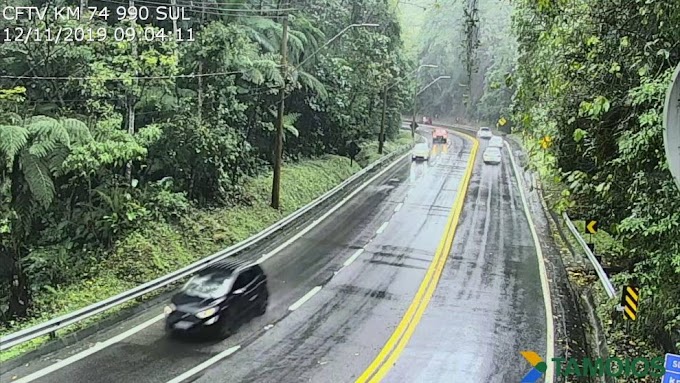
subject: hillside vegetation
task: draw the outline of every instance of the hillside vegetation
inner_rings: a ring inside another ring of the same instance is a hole
[[[213,2],[205,0],[183,5],[192,20],[178,22],[177,28],[193,30],[194,42],[159,38],[115,41],[115,28],[136,28],[139,35],[174,29],[170,21],[115,20],[117,3],[90,1],[88,5],[111,9],[109,20],[85,17],[82,21],[0,21],[0,27],[81,27],[108,31],[107,38],[59,44],[33,41],[0,43],[0,297],[0,332],[5,333],[102,299],[180,267],[258,231],[320,195],[358,170],[347,158],[350,141],[365,147],[359,159],[363,165],[373,158],[381,120],[382,86],[395,81],[414,68],[401,55],[400,29],[393,9],[379,1],[329,0],[292,2],[285,4],[256,1]],[[269,208],[277,103],[284,85],[285,112],[281,210]],[[408,80],[388,90],[387,138],[400,141],[388,144],[387,151],[411,139],[399,138],[399,114]],[[276,8],[291,8],[286,67],[281,67],[282,12]],[[350,24],[375,23],[380,27],[353,27],[327,45],[328,41]],[[163,3],[138,0],[134,6],[153,8]],[[75,7],[81,2],[58,0],[53,5]],[[25,0],[21,4],[39,6],[44,2]]]

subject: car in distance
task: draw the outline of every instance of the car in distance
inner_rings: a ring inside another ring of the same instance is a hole
[[[171,303],[165,307],[164,311],[166,316],[166,330],[174,335],[181,334],[207,335],[225,338],[232,334],[239,325],[256,316],[261,316],[266,312],[269,293],[267,287],[267,279],[265,273],[258,264],[244,260],[229,260],[217,262],[200,271],[189,280],[178,293],[171,298]]]
[[[486,138],[491,138],[493,135],[489,127],[482,127],[478,130],[477,135],[478,138],[483,138],[488,139]]]
[[[446,144],[448,140],[448,134],[447,130],[439,128],[437,128],[433,130],[432,135],[432,139],[433,143],[441,143]]]
[[[489,147],[484,151],[483,156],[483,160],[485,164],[499,164],[501,161],[501,149],[496,147]]]
[[[502,148],[503,146],[503,140],[501,137],[497,136],[493,136],[490,140],[488,146],[489,147],[493,147]]]
[[[416,160],[420,159],[422,160],[429,161],[430,151],[430,149],[427,143],[419,143],[414,146],[412,154],[412,160]]]

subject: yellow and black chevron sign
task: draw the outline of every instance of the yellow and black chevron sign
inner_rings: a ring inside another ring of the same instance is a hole
[[[623,308],[624,317],[631,320],[635,321],[637,319],[637,315],[639,308],[639,298],[640,288],[633,286],[627,286],[624,290],[622,294],[621,305],[624,309]]]

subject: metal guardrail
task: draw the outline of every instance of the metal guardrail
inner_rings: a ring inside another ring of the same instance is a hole
[[[568,216],[566,212],[563,212],[562,215],[569,229],[582,247],[593,266],[599,278],[609,297],[609,298],[613,298],[617,296],[616,290],[610,280],[606,273],[585,241],[580,235],[573,223]]]
[[[257,244],[276,233],[288,227],[302,216],[314,209],[349,185],[363,177],[373,170],[389,161],[406,150],[396,150],[391,153],[372,163],[335,187],[290,215],[247,239],[174,272],[143,284],[125,292],[75,311],[23,330],[18,331],[0,338],[0,351],[4,351],[18,345],[49,334],[81,321],[169,285],[223,259],[237,254]]]

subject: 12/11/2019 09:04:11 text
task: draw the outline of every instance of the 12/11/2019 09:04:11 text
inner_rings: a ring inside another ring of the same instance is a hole
[[[74,27],[37,28],[29,27],[10,27],[0,30],[0,42],[21,42],[25,43],[34,42],[62,43],[75,42],[102,42],[108,40],[112,40],[117,42],[128,41],[162,42],[169,41],[195,41],[195,36],[193,30],[189,28],[185,30],[179,28],[175,31],[152,27],[139,28],[125,27],[104,28]]]

